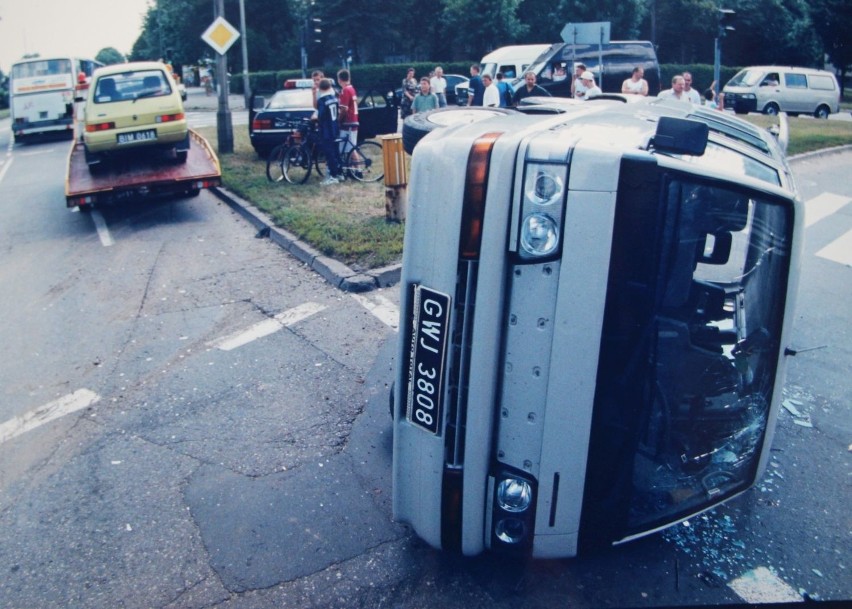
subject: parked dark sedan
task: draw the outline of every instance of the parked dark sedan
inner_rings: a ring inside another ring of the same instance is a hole
[[[273,147],[282,142],[294,131],[294,125],[306,118],[310,118],[314,111],[312,89],[312,82],[309,78],[285,81],[285,88],[276,92],[269,98],[258,95],[253,96],[253,100],[249,123],[249,133],[251,142],[259,156],[266,158]],[[383,95],[373,91],[368,91],[364,94],[359,93],[359,141],[379,135],[397,132],[397,106],[391,94]]]

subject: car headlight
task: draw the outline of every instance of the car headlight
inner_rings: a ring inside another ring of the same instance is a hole
[[[521,245],[525,253],[537,257],[543,257],[552,254],[557,248],[559,244],[559,229],[555,222],[550,216],[540,213],[535,213],[525,216],[521,231]]]
[[[497,488],[497,501],[500,508],[508,512],[516,513],[526,511],[532,503],[532,489],[529,483],[523,480],[516,478],[505,478],[499,484]]]
[[[523,186],[520,193],[522,198],[517,241],[517,252],[521,259],[530,262],[557,255],[561,245],[561,227],[567,188],[567,167],[563,164],[540,162],[527,162],[524,168]]]

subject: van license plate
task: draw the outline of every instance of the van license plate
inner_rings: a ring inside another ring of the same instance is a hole
[[[148,130],[117,134],[117,142],[119,145],[133,143],[143,141],[147,141],[156,140],[157,138],[156,130]]]
[[[440,434],[443,408],[443,381],[449,318],[450,296],[421,286],[414,286],[413,326],[408,377],[407,404],[407,417],[410,422],[435,435]]]

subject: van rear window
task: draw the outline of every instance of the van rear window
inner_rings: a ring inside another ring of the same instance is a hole
[[[786,73],[784,74],[785,84],[787,88],[807,88],[807,78],[804,74]]]
[[[811,89],[832,91],[835,90],[835,82],[832,77],[825,75],[808,75],[808,84]]]

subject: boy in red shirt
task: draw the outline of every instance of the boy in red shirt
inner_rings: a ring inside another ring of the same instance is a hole
[[[341,136],[349,139],[352,147],[357,146],[357,139],[359,122],[358,117],[358,104],[357,93],[350,81],[350,74],[349,70],[343,69],[337,73],[338,82],[341,88],[339,99],[340,107],[340,116]]]

